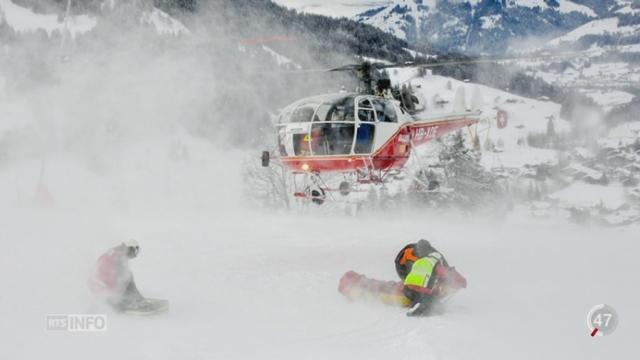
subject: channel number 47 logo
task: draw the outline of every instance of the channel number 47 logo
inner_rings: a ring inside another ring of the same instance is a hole
[[[615,310],[611,306],[604,304],[600,304],[593,307],[589,312],[587,318],[587,323],[593,335],[602,336],[610,335],[616,328],[618,324],[618,316]]]

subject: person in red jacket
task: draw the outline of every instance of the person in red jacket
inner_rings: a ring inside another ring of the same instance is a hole
[[[117,311],[126,311],[131,305],[144,299],[136,287],[133,275],[129,267],[129,261],[137,256],[140,250],[138,242],[134,239],[130,239],[115,247],[110,249],[98,259],[94,273],[89,282],[89,286],[94,295],[104,300]]]

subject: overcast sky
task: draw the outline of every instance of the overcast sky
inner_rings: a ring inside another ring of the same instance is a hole
[[[274,0],[276,3],[303,11],[331,16],[345,16],[350,17],[374,7],[384,5],[390,3],[390,0]]]

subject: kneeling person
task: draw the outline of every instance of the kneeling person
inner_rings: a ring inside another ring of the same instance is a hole
[[[400,251],[395,260],[396,271],[403,282],[403,293],[410,300],[412,308],[406,315],[411,316],[424,316],[429,315],[436,300],[440,299],[447,295],[448,288],[466,288],[466,280],[454,268],[450,267],[444,256],[426,240],[421,240],[416,243],[407,245]]]
[[[129,267],[129,261],[137,256],[140,250],[140,246],[136,240],[130,239],[115,247],[110,249],[98,259],[95,271],[89,282],[89,286],[94,295],[104,300],[113,308],[117,311],[123,312],[144,299],[138,290],[135,283],[133,275]]]

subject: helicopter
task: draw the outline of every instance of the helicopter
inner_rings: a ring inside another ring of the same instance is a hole
[[[302,188],[294,191],[294,197],[310,200],[321,206],[327,199],[327,193],[336,191],[345,196],[349,195],[358,184],[383,184],[404,169],[414,149],[457,130],[470,127],[481,122],[481,112],[468,110],[441,114],[426,114],[419,105],[419,101],[412,93],[392,88],[390,80],[380,75],[384,69],[405,67],[432,68],[453,65],[486,63],[533,58],[529,57],[514,57],[512,58],[478,59],[414,64],[410,62],[399,64],[387,64],[365,61],[361,63],[321,71],[350,71],[356,73],[362,85],[359,91],[349,92],[343,91],[301,99],[285,107],[277,116],[274,124],[277,134],[277,145],[273,151],[262,151],[261,161],[263,167],[268,167],[274,158],[294,176],[303,175]],[[329,188],[323,178],[323,174],[340,173],[345,177],[337,189]],[[536,58],[548,58],[566,56],[562,54],[540,56]],[[432,190],[432,184],[426,184],[428,189]]]

